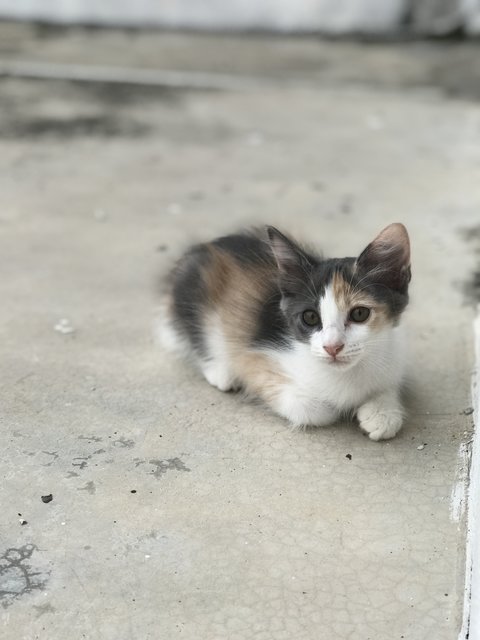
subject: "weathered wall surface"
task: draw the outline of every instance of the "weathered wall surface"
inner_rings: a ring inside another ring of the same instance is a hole
[[[156,25],[173,28],[220,29],[264,29],[276,31],[316,31],[334,34],[363,33],[388,34],[407,29],[417,32],[441,35],[464,29],[468,33],[480,33],[480,0],[297,0],[293,3],[289,0],[205,0],[164,0],[160,3],[155,0],[139,0],[135,3],[124,0],[51,0],[47,3],[43,0],[0,0],[0,17],[19,19],[37,19],[59,23],[84,23],[146,26]]]
[[[465,27],[468,33],[473,34],[480,34],[480,0],[462,0],[463,11],[465,18]]]
[[[134,3],[123,0],[53,0],[47,3],[42,0],[22,0],[14,4],[9,0],[0,0],[0,10],[1,14],[24,18],[37,17],[58,22],[86,21],[120,24],[156,24],[171,27],[256,29],[261,28],[283,31],[301,31],[322,30],[334,33],[344,33],[352,31],[364,31],[383,32],[395,29],[404,12],[406,0],[298,0],[293,3],[289,0],[230,0],[226,3],[222,0],[164,0],[160,3],[155,0],[141,0]]]

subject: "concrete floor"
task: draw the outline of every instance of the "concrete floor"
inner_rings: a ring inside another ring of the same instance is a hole
[[[429,78],[432,61],[444,59],[440,46],[413,45],[420,83],[394,83],[413,55],[409,45],[390,47],[325,43],[304,39],[232,39],[231,69],[216,38],[171,35],[194,71],[210,71],[215,45],[224,75],[257,52],[265,81],[240,91],[201,91],[4,78],[0,85],[0,300],[1,423],[0,634],[5,640],[36,639],[169,640],[173,638],[212,640],[457,640],[464,598],[465,492],[472,423],[470,390],[473,305],[479,294],[478,257],[480,250],[480,108],[471,89],[453,97]],[[413,248],[412,302],[406,318],[410,333],[409,417],[404,429],[394,441],[373,443],[351,423],[297,434],[265,409],[211,389],[196,373],[153,346],[152,327],[156,310],[155,281],[187,244],[246,224],[268,222],[315,240],[330,255],[355,255],[387,222],[403,221],[410,231]],[[2,61],[86,62],[109,66],[104,43],[116,38],[120,65],[144,42],[141,35],[78,31],[45,33],[3,25]],[[131,68],[184,69],[162,49],[165,36],[146,34],[141,63],[132,55]],[[269,70],[268,43],[288,61],[292,45],[311,61],[303,70]],[[356,81],[344,76],[348,61],[361,72]],[[322,75],[320,62],[329,53],[328,73]]]

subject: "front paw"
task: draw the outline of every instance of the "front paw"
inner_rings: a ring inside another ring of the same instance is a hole
[[[224,392],[238,390],[240,386],[226,366],[221,363],[210,361],[203,364],[202,369],[203,374],[207,381],[213,386]]]
[[[370,439],[377,441],[393,438],[400,431],[403,421],[403,412],[399,404],[395,402],[391,405],[380,399],[370,401],[361,406],[357,413],[357,417],[361,428],[368,434]]]

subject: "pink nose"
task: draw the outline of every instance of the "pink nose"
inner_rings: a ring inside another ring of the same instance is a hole
[[[326,352],[332,357],[335,358],[340,351],[344,348],[344,344],[343,343],[337,344],[328,345],[324,345],[323,347]]]

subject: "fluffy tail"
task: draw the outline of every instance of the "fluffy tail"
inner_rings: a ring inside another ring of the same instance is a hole
[[[164,296],[161,301],[159,307],[154,323],[154,339],[155,343],[167,352],[174,353],[183,356],[188,356],[191,350],[187,340],[179,333],[175,326],[175,320],[172,311],[172,304],[169,296]]]

